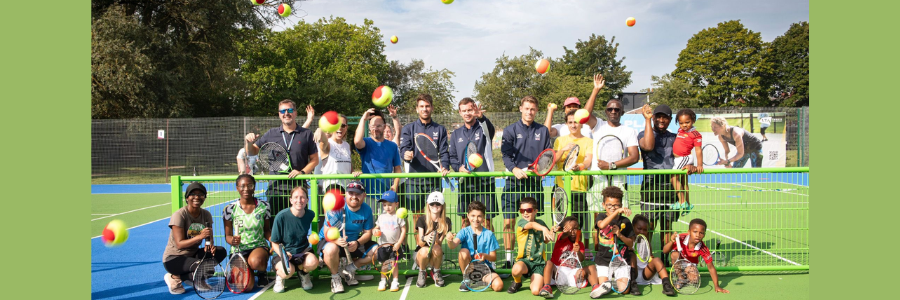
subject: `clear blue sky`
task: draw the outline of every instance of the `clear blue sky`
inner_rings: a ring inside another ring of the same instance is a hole
[[[300,8],[280,27],[293,26],[303,14],[308,23],[323,17],[336,16],[358,24],[367,18],[373,20],[384,36],[386,58],[406,63],[415,58],[436,69],[446,68],[456,73],[454,101],[473,95],[474,84],[483,73],[492,71],[496,59],[502,55],[517,56],[528,52],[529,46],[541,51],[547,56],[557,58],[563,56],[563,46],[573,49],[578,39],[585,40],[592,34],[614,37],[619,45],[618,57],[625,57],[624,63],[632,74],[632,84],[624,90],[632,93],[649,87],[652,76],[673,72],[679,53],[694,34],[705,28],[714,27],[721,22],[739,19],[746,28],[759,33],[764,41],[769,42],[786,32],[790,24],[809,20],[809,1],[779,0],[741,1],[733,0],[531,0],[458,0],[447,6],[439,0],[312,0],[298,3]],[[634,27],[627,27],[624,20],[633,16],[638,21]],[[399,44],[389,44],[391,35],[399,36]]]

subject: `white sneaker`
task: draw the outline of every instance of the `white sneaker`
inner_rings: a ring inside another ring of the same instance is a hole
[[[611,291],[611,282],[607,281],[592,289],[590,296],[593,299],[597,299],[604,295],[609,294]]]
[[[164,276],[164,280],[171,294],[182,294],[186,291],[183,287],[182,281],[177,279],[173,278],[171,274],[167,273]]]
[[[385,278],[382,278],[379,283],[377,291],[385,291],[387,283]]]
[[[311,275],[308,273],[304,275],[303,274],[299,274],[299,276],[301,280],[301,285],[304,290],[309,290],[313,288],[313,285],[311,281]]]
[[[338,274],[334,274],[331,278],[331,289],[332,293],[343,293],[344,289],[343,285],[339,276],[335,276]]]
[[[391,284],[390,289],[391,292],[395,292],[399,291],[399,282],[397,278],[394,278]]]
[[[280,276],[277,276],[276,274],[273,290],[276,293],[281,293],[285,291],[284,283],[284,279]]]

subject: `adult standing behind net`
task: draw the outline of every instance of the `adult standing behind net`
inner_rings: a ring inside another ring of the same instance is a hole
[[[362,173],[369,174],[392,173],[402,173],[399,148],[395,142],[386,139],[384,135],[385,125],[385,119],[381,112],[373,108],[364,112],[361,118],[354,137],[354,144],[360,156]],[[370,207],[375,207],[376,198],[388,190],[398,192],[399,178],[367,178],[360,181],[366,187],[370,196],[365,200]],[[363,137],[366,126],[368,120],[369,137]],[[359,173],[354,173],[357,177]]]
[[[323,175],[338,174],[348,174],[352,172],[351,157],[351,148],[349,143],[344,140],[348,130],[347,117],[341,113],[339,116],[342,122],[340,128],[329,136],[319,128],[316,132],[316,137],[318,150],[319,164],[318,168]],[[320,188],[327,190],[334,188],[338,188],[344,191],[349,181],[348,179],[319,179]]]
[[[245,135],[245,150],[250,155],[257,155],[261,146],[267,143],[275,143],[281,145],[287,151],[291,167],[288,177],[293,178],[299,175],[311,174],[318,164],[318,151],[313,138],[313,132],[298,125],[296,121],[297,116],[296,103],[288,98],[278,103],[278,115],[282,125],[271,129],[261,136],[252,132]],[[294,186],[301,184],[300,180],[276,180],[271,182],[266,192],[267,199],[272,206],[272,211],[276,213],[289,206],[289,195]],[[269,170],[268,175],[279,175],[275,171]]]
[[[451,169],[469,174],[466,164],[467,160],[466,155],[472,155],[466,151],[469,142],[473,143],[477,149],[476,153],[482,155],[483,159],[482,165],[471,170],[477,172],[494,172],[494,166],[492,152],[492,139],[495,133],[495,129],[491,121],[484,115],[484,111],[477,105],[473,99],[467,97],[460,100],[458,106],[460,115],[466,124],[453,131],[449,152]],[[459,192],[459,198],[456,211],[462,218],[462,227],[470,226],[466,217],[468,204],[475,200],[479,201],[485,204],[487,211],[491,213],[486,215],[486,228],[494,230],[491,220],[493,215],[497,212],[496,197],[496,183],[494,177],[468,177],[460,179]]]
[[[552,121],[552,117],[555,110],[552,103],[548,103],[548,111],[544,126],[548,127],[551,137],[553,138],[565,136],[570,134],[570,130],[567,122],[551,125]],[[581,108],[581,103],[577,97],[569,97],[564,102],[564,116],[574,112]],[[590,139],[592,137],[591,132],[591,127],[586,124],[579,124],[578,128],[580,128],[581,135]]]
[[[404,126],[401,131],[400,140],[400,149],[404,161],[409,162],[408,173],[439,173],[445,177],[450,171],[447,131],[445,127],[437,123],[431,118],[433,111],[433,100],[430,94],[419,94],[415,101],[418,119]],[[430,177],[432,178],[408,178],[405,187],[405,198],[408,202],[404,206],[416,213],[413,217],[415,222],[423,211],[426,201],[427,195],[434,191],[442,191],[441,178]],[[439,170],[436,170],[433,164],[417,150],[415,139],[418,134],[424,134],[431,138],[436,144],[439,157]]]
[[[762,149],[762,141],[757,137],[742,128],[728,125],[727,120],[722,117],[713,117],[710,121],[710,126],[712,131],[719,139],[723,147],[724,151],[720,164],[727,168],[738,167],[742,167],[746,164],[747,160],[751,160],[751,167],[756,168],[762,167],[763,160]],[[737,152],[734,157],[728,158],[730,150],[728,144],[732,145],[736,148]]]
[[[661,170],[672,169],[674,165],[673,145],[678,135],[667,130],[672,119],[672,111],[667,105],[661,104],[651,111],[649,105],[645,104],[642,109],[642,113],[645,118],[645,130],[638,134],[638,138],[645,170]],[[651,234],[646,237],[652,242],[654,230],[659,227],[661,234],[660,250],[665,241],[669,241],[672,233],[672,223],[678,220],[678,211],[667,210],[671,205],[677,202],[677,196],[669,176],[665,174],[645,174],[641,183],[640,204],[642,214],[649,219],[648,229]],[[683,168],[690,174],[696,172],[696,166],[688,165]],[[663,261],[667,263],[667,256],[662,256]]]

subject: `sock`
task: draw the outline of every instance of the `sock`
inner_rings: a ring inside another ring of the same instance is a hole
[[[506,253],[506,259],[507,261],[511,261],[512,259],[512,255],[511,250],[508,250]]]
[[[439,268],[433,268],[433,272],[436,273],[440,273],[441,269]]]
[[[521,283],[522,281],[522,276],[513,276],[514,282],[517,283]]]

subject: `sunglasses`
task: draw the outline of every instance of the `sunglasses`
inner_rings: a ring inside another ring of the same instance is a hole
[[[526,213],[533,213],[535,209],[533,208],[526,208],[522,209],[519,209],[519,212],[523,214]]]
[[[609,112],[616,112],[623,111],[619,108],[607,108],[606,111]]]
[[[290,113],[294,113],[295,110],[292,108],[288,109],[283,109],[279,110],[279,113],[283,114]]]

